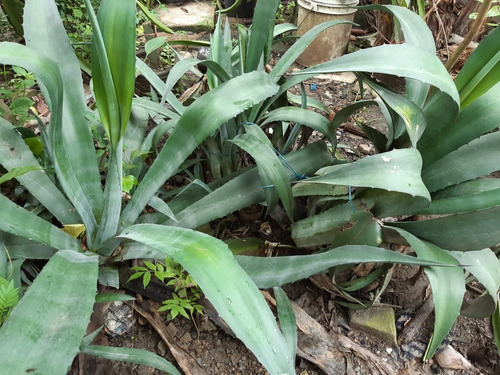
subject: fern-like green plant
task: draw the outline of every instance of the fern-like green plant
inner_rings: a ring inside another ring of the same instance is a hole
[[[18,301],[18,289],[20,288],[15,288],[12,279],[10,282],[4,278],[0,278],[0,327],[7,318],[8,318],[13,308],[17,305]]]

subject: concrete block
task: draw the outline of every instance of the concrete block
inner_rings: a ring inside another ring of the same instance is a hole
[[[355,329],[374,335],[388,344],[396,346],[397,344],[397,335],[396,331],[394,310],[392,308],[384,306],[375,306],[365,310],[350,311],[350,324],[351,328]]]
[[[165,8],[160,8],[156,9],[158,19],[173,30],[182,30],[196,32],[211,30],[214,28],[215,8],[211,1],[200,1],[196,2],[188,2],[180,4],[178,3],[166,4]]]

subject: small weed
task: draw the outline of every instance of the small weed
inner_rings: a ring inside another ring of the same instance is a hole
[[[140,278],[142,277],[144,289],[148,286],[153,276],[162,282],[169,286],[174,286],[175,290],[172,299],[166,300],[162,302],[163,306],[158,309],[158,311],[168,311],[167,319],[172,320],[179,314],[187,318],[193,318],[194,313],[203,314],[203,307],[196,302],[200,299],[201,291],[190,275],[184,269],[181,265],[167,257],[166,256],[164,264],[157,262],[153,263],[148,261],[144,261],[144,266],[131,267],[136,272],[130,277],[128,281]]]

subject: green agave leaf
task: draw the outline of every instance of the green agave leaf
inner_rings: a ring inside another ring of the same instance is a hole
[[[295,25],[290,23],[282,23],[274,26],[273,35],[274,38],[287,32],[296,30],[299,28]]]
[[[57,250],[46,245],[15,235],[9,233],[1,232],[0,230],[0,238],[4,237],[3,238],[5,248],[8,250],[9,254],[12,259],[50,259],[57,251]]]
[[[135,19],[136,9],[134,0],[103,0],[100,4],[97,23],[90,0],[85,1],[93,29],[92,50],[92,69],[94,92],[100,116],[109,138],[112,146],[117,147],[120,140],[124,133],[130,117],[135,80],[135,44],[136,38]]]
[[[264,51],[269,39],[272,35],[275,23],[275,17],[280,1],[278,0],[268,0],[266,1],[258,1],[254,13],[250,36],[248,43],[248,48],[246,52],[245,67],[245,72],[251,72],[257,70],[261,62]],[[268,63],[265,60],[264,63]]]
[[[483,136],[461,147],[457,150],[452,152],[430,165],[425,167],[422,172],[422,179],[431,193],[443,188],[482,176],[487,175],[500,169],[500,151],[498,147],[500,140],[500,132],[495,132]]]
[[[317,172],[318,176],[308,179],[308,183],[315,183],[377,188],[381,188],[390,191],[395,191],[425,198],[430,200],[430,195],[420,177],[420,173],[422,164],[419,152],[414,149],[401,149],[367,157],[351,163],[332,166],[323,168]],[[373,173],[376,169],[377,173]]]
[[[8,172],[4,174],[0,177],[0,184],[2,184],[8,181],[21,177],[26,174],[30,172],[37,171],[39,171],[43,169],[41,166],[37,165],[23,165],[25,166],[15,167],[13,168]]]
[[[434,331],[425,353],[424,360],[428,360],[432,357],[442,341],[449,332],[459,314],[465,292],[465,278],[463,270],[458,267],[435,267],[431,266],[424,269],[429,279],[432,289],[435,308],[435,314]],[[410,233],[400,229],[394,228],[399,234],[405,238],[417,254],[419,259],[423,259],[433,261],[451,264],[458,264],[455,258],[448,252],[430,243],[421,240]]]
[[[95,302],[98,303],[102,303],[120,301],[131,301],[137,299],[127,294],[113,293],[101,293],[96,295]]]
[[[284,74],[286,73],[288,69],[295,61],[307,48],[321,32],[330,27],[340,24],[351,23],[351,22],[343,20],[336,20],[334,21],[326,22],[316,26],[312,28],[308,31],[293,44],[283,55],[273,69],[270,74],[274,77],[276,81]],[[275,26],[278,27],[279,25]]]
[[[315,130],[328,137],[328,138],[332,144],[336,144],[336,137],[335,130],[328,119],[317,113],[296,107],[281,107],[270,112],[265,116],[265,120],[260,125],[262,126],[271,122],[280,121],[285,121],[294,122],[298,124],[307,126],[314,130]]]
[[[136,68],[148,81],[155,90],[159,93],[165,92],[165,84],[151,68],[144,62],[138,58],[136,58]],[[177,99],[173,93],[168,91],[166,100],[178,114],[169,115],[170,118],[174,118],[183,113],[185,109],[181,102]]]
[[[226,81],[230,78],[228,74],[224,68],[216,62],[209,60],[202,61],[194,58],[190,58],[188,59],[184,59],[175,64],[170,71],[166,80],[162,94],[162,99],[159,106],[163,106],[163,105],[167,99],[167,94],[172,90],[179,79],[183,77],[185,73],[193,68],[197,65],[204,65],[208,67],[211,71],[219,80],[222,83]]]
[[[426,208],[419,211],[419,214],[429,215],[433,215],[462,213],[477,210],[485,209],[500,205],[500,179],[485,178],[465,182],[458,185],[454,185],[433,194],[431,204]]]
[[[448,266],[456,264],[456,260],[452,257],[450,261],[442,262],[438,262],[424,259],[420,259],[380,248],[363,245],[347,245],[311,255],[288,256],[267,258],[262,257],[240,256],[235,257],[238,262],[245,271],[252,279],[258,287],[263,289],[282,285],[304,279],[312,275],[323,272],[334,266],[356,264],[365,262],[409,264],[429,266]]]
[[[222,17],[219,16],[216,25],[212,38],[209,54],[209,60],[213,60],[215,63],[219,64],[223,71],[229,74],[231,74],[232,69],[231,64],[232,42],[230,34],[230,26],[227,17],[223,28],[222,25]],[[211,71],[207,73],[207,79],[211,90],[220,84],[217,76]],[[229,32],[229,38],[227,37]]]
[[[48,93],[43,92],[51,111],[51,122],[49,128],[50,148],[55,165],[59,181],[67,197],[76,209],[86,226],[89,239],[93,237],[97,222],[102,214],[103,201],[101,181],[90,127],[82,125],[88,123],[85,117],[87,111],[80,68],[77,58],[67,36],[54,1],[50,0],[27,0],[24,17],[24,28],[27,47],[48,59],[57,58],[59,88],[64,96],[59,99],[57,92],[40,73],[40,69],[23,65],[25,60],[21,60],[20,65],[35,73]]]
[[[253,125],[244,125],[246,133],[239,135],[232,140],[232,142],[242,148],[252,156],[256,161],[261,182],[265,191],[267,206],[267,213],[271,212],[277,204],[278,195],[284,206],[289,218],[293,219],[294,202],[289,179],[285,170],[285,167],[280,159],[276,154],[270,141],[260,127]]]
[[[297,342],[297,328],[295,315],[293,309],[289,300],[286,294],[281,287],[277,287],[273,288],[280,325],[284,337],[288,344],[289,352],[291,358],[296,358]]]
[[[379,4],[359,8],[370,10],[383,10],[391,13],[396,17],[399,24],[404,35],[405,43],[422,49],[432,54],[436,54],[436,49],[434,39],[429,28],[419,15],[412,11],[401,6],[387,5],[377,5]],[[405,97],[416,104],[420,108],[424,105],[429,89],[429,85],[416,80],[406,78]]]
[[[386,45],[357,51],[354,53],[342,56],[338,58],[292,74],[292,77],[283,88],[287,87],[287,89],[304,80],[314,77],[315,75],[347,71],[391,74],[414,79],[426,83],[433,85],[451,97],[458,107],[459,97],[455,85],[443,65],[436,56],[421,49],[407,44],[399,45]],[[397,64],[393,63],[397,60]]]
[[[307,101],[306,106],[309,107],[316,109],[325,113],[329,115],[330,111],[326,105],[321,101],[311,97],[307,97]],[[289,92],[287,92],[287,98],[290,103],[294,103],[295,104],[300,105],[302,104],[302,100],[301,96],[293,94]]]
[[[174,34],[174,31],[172,30],[156,18],[154,14],[150,11],[148,7],[139,0],[138,2],[137,0],[137,5],[144,14],[158,29],[170,34]]]
[[[146,58],[148,56],[154,51],[167,45],[167,42],[165,37],[157,37],[146,41],[146,42],[144,46],[146,54]]]
[[[43,374],[67,374],[74,358],[78,353],[80,344],[86,330],[93,308],[96,290],[98,262],[98,256],[89,256],[69,250],[59,252],[53,256],[34,281],[0,330],[0,355],[3,371],[10,374],[23,374],[32,372]]]
[[[150,199],[170,176],[175,173],[180,165],[198,145],[224,123],[246,109],[258,103],[276,92],[277,88],[268,75],[262,72],[254,72],[239,76],[221,85],[204,95],[189,106],[179,120],[163,148],[143,179],[140,183],[127,207],[123,211],[122,220],[126,223],[134,222]]]
[[[14,29],[17,34],[22,37],[23,35],[23,29],[22,25],[23,21],[23,15],[24,1],[20,0],[2,0],[0,3],[3,12],[7,17],[9,22]]]
[[[348,224],[346,224],[343,231],[338,234],[330,245],[332,247],[336,247],[344,245],[361,245],[378,246],[382,241],[382,237],[381,228],[370,212],[362,211],[358,211],[353,214],[349,220]]]
[[[366,10],[379,10],[386,11],[394,15],[397,19],[401,27],[406,43],[420,48],[431,53],[436,53],[435,41],[429,28],[419,15],[412,11],[403,7],[392,5],[377,5],[361,6],[357,9]]]
[[[356,199],[364,199],[366,200],[371,199],[375,202],[370,211],[371,211],[376,218],[383,218],[401,215],[408,215],[415,214],[428,207],[430,203],[428,199],[421,197],[410,197],[406,194],[378,189],[365,189],[356,194]]]
[[[500,308],[498,305],[498,301],[497,304],[497,308],[495,312],[492,317],[492,325],[494,336],[494,340],[497,347],[497,350],[500,354]]]
[[[247,170],[240,174],[231,178],[223,185],[204,197],[197,196],[190,205],[184,207],[180,212],[176,212],[176,216],[177,222],[173,220],[169,220],[163,223],[168,225],[179,226],[187,228],[196,228],[212,220],[223,217],[230,213],[251,205],[259,203],[265,200],[264,190],[256,168],[252,168]],[[332,156],[323,142],[317,142],[297,151],[285,155],[285,159],[298,174],[311,174],[321,167],[330,164],[332,160]],[[286,168],[288,179],[295,177],[295,173]],[[169,205],[173,210],[173,201]]]
[[[417,143],[425,130],[427,123],[425,116],[419,107],[411,101],[400,95],[394,93],[390,90],[383,87],[377,84],[372,80],[365,77],[364,81],[378,94],[387,105],[389,107],[395,111],[403,121],[411,141],[413,147],[416,147]]]
[[[500,115],[500,108],[498,105],[498,98],[500,95],[500,84],[496,84],[494,87],[473,102],[460,112],[455,121],[441,122],[441,119],[431,119],[429,122],[432,133],[427,136],[427,130],[424,134],[424,139],[419,144],[419,148],[421,152],[425,166],[445,156],[451,152],[498,127],[498,119]],[[440,107],[440,111],[445,112],[446,103],[441,103]]]
[[[420,238],[430,241],[443,248],[462,251],[474,250],[478,250],[497,245],[500,241],[500,230],[498,224],[500,212],[500,206],[495,206],[490,208],[466,213],[451,215],[429,220],[409,222],[399,222],[391,224],[412,233]]]
[[[466,63],[462,68],[455,81],[458,90],[460,94],[461,108],[464,109],[492,87],[498,83],[500,79],[500,29],[497,28],[492,32],[483,40],[475,51],[471,54]]]
[[[92,345],[81,347],[81,352],[86,354],[117,361],[140,364],[158,369],[172,375],[181,375],[181,374],[176,367],[162,357],[156,354],[143,349],[119,347],[112,347]]]
[[[0,201],[2,208],[2,214],[5,216],[3,220],[0,220],[0,230],[54,247],[58,249],[65,249],[80,250],[80,243],[74,238],[70,236],[48,222],[42,219],[12,202],[0,193]]]
[[[308,217],[292,224],[291,230],[292,238],[298,247],[312,247],[332,243],[341,232],[352,224],[348,221],[356,211],[367,210],[373,205],[373,201],[363,201],[358,200],[350,202],[344,203],[319,214]]]
[[[138,224],[127,229],[119,236],[135,240],[164,253],[182,265],[194,279],[214,306],[219,314],[231,328],[237,337],[240,338],[272,375],[293,374],[295,370],[288,346],[280,332],[274,317],[261,294],[252,281],[238,265],[226,244],[221,241],[202,233],[181,228],[167,227],[150,224]],[[170,239],[166,243],[165,238]]]
[[[497,257],[494,252],[489,249],[484,249],[477,251],[460,252],[454,251],[450,252],[453,257],[457,259],[466,270],[476,277],[476,278],[486,289],[492,298],[496,309],[497,300],[497,296],[500,286],[500,261]]]

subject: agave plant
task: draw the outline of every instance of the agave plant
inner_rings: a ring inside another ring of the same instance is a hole
[[[44,259],[49,260],[0,329],[0,360],[8,373],[31,372],[65,374],[79,351],[108,358],[140,362],[177,375],[178,370],[162,358],[144,351],[90,345],[95,334],[84,337],[96,296],[97,283],[119,287],[116,265],[129,259],[172,257],[188,271],[225,321],[272,375],[294,374],[295,336],[292,319],[281,320],[281,329],[258,289],[282,285],[325,270],[336,265],[364,262],[394,262],[435,266],[443,263],[406,256],[373,246],[359,245],[340,247],[319,254],[280,258],[234,257],[226,243],[193,229],[248,205],[266,202],[269,210],[280,199],[289,215],[293,219],[293,195],[289,181],[301,175],[312,175],[320,168],[332,164],[332,153],[320,142],[282,156],[277,155],[263,130],[253,124],[259,119],[290,121],[291,112],[302,113],[303,123],[308,125],[304,109],[292,109],[289,114],[269,111],[273,103],[291,87],[312,76],[311,70],[287,79],[284,75],[289,65],[327,24],[312,30],[287,52],[269,75],[260,68],[266,52],[263,44],[272,34],[278,0],[258,2],[253,30],[249,35],[243,72],[234,75],[215,60],[204,62],[218,81],[211,90],[186,107],[172,94],[172,88],[189,66],[199,61],[183,61],[172,70],[166,82],[161,81],[144,63],[135,60],[135,4],[133,0],[102,0],[97,18],[86,0],[93,29],[92,54],[93,90],[99,115],[87,109],[78,62],[65,34],[53,0],[27,0],[24,12],[24,30],[27,46],[0,42],[0,62],[21,66],[34,73],[51,112],[50,125],[42,131],[45,149],[54,171],[42,167],[22,138],[8,121],[0,120],[0,163],[29,193],[40,206],[33,212],[1,194],[0,243],[13,259],[15,287],[20,286],[19,271],[26,259]],[[174,197],[162,191],[162,185],[182,168],[194,150],[217,131],[235,125],[242,125],[230,141],[255,157],[258,165],[231,172],[199,189],[195,185]],[[389,73],[395,68],[386,62],[405,57],[421,70],[396,69],[399,74],[434,85],[458,101],[455,87],[436,57],[411,45],[383,47],[347,56],[329,65],[327,71],[332,72],[344,70]],[[397,184],[389,189],[428,198],[428,192],[419,178],[420,167],[417,150],[400,150],[401,170],[412,177],[413,188]],[[108,139],[106,177],[102,181],[91,127],[95,116]],[[160,95],[160,103],[132,97],[136,70],[145,76]],[[137,178],[139,184],[125,201],[122,194],[123,160],[132,165],[127,172]],[[170,136],[149,166],[140,157],[150,152],[157,138],[167,131]],[[145,133],[149,113],[159,124],[149,134]],[[331,124],[315,119],[325,136],[331,135]],[[72,228],[86,231],[83,237],[66,233]],[[0,270],[5,269],[6,257],[1,256]],[[147,205],[154,208],[154,213],[143,212]],[[246,117],[249,123],[240,123]]]
[[[312,178],[294,187],[297,195],[324,196],[318,214],[296,222],[292,228],[292,236],[300,246],[339,246],[347,244],[365,244],[376,245],[384,241],[396,241],[397,236],[413,248],[419,257],[460,264],[483,284],[489,294],[472,303],[464,313],[479,317],[495,316],[498,321],[497,294],[500,284],[500,265],[495,253],[489,249],[500,244],[498,228],[498,179],[490,174],[498,170],[496,143],[500,133],[493,131],[499,127],[497,99],[500,89],[498,71],[499,62],[499,30],[495,30],[483,41],[464,66],[449,91],[432,90],[420,80],[406,79],[406,96],[401,96],[365,75],[358,76],[379,95],[375,100],[363,100],[341,110],[333,121],[334,127],[339,126],[351,114],[367,105],[379,105],[386,120],[388,132],[383,134],[371,128],[362,127],[381,153],[352,163],[323,168]],[[460,311],[465,290],[464,269],[431,268],[425,268],[432,285],[436,316],[434,334],[430,342],[424,359],[429,359],[451,328]],[[389,11],[400,20],[405,39],[403,46],[415,46],[435,55],[434,41],[424,22],[403,8],[388,6],[372,6],[367,8]],[[332,62],[303,71],[299,74],[327,72]],[[413,62],[398,60],[409,69],[420,70]],[[404,217],[409,219],[394,222],[393,217]]]

